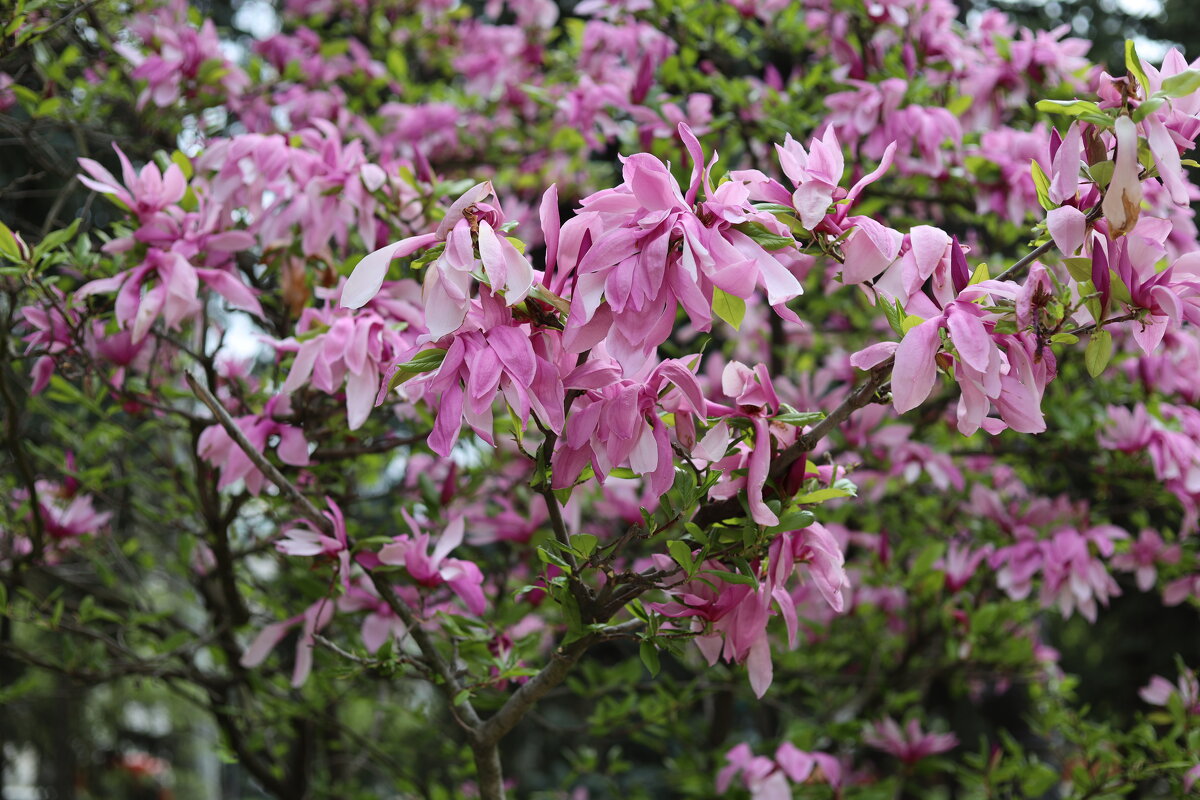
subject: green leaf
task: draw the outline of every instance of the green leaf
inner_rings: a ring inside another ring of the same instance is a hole
[[[657,649],[653,643],[649,641],[643,641],[639,647],[639,655],[641,660],[652,677],[656,676],[660,670],[661,666]]]
[[[570,537],[571,546],[574,550],[585,558],[589,557],[596,547],[598,543],[598,537],[594,535],[585,533],[580,533]]]
[[[1131,116],[1135,123],[1140,122],[1163,105],[1166,101],[1166,98],[1157,93],[1155,95],[1140,104],[1133,112]]]
[[[917,315],[906,315],[903,319],[900,325],[900,333],[905,334],[925,321],[924,318]]]
[[[972,107],[974,97],[967,95],[961,95],[950,102],[945,106],[948,111],[955,116],[959,116]]]
[[[1139,57],[1133,40],[1127,39],[1125,42],[1125,63],[1128,74],[1137,80],[1138,84],[1142,87],[1144,92],[1149,93],[1149,82]]]
[[[1090,280],[1092,275],[1092,262],[1090,257],[1068,257],[1063,259],[1069,273],[1073,279],[1080,283]]]
[[[674,540],[667,543],[667,547],[671,556],[686,573],[690,577],[695,571],[695,564],[693,559],[691,546],[684,542],[678,540]]]
[[[881,306],[887,320],[894,331],[898,334],[903,334],[902,325],[905,314],[898,301],[888,302],[881,294],[877,305]]]
[[[1050,337],[1050,341],[1053,343],[1070,344],[1076,344],[1079,340],[1078,336],[1068,333],[1058,333]]]
[[[1022,796],[1029,797],[1041,797],[1051,790],[1060,780],[1058,771],[1044,764],[1036,763],[1028,766],[1023,772],[1021,779]]]
[[[1036,109],[1043,112],[1061,114],[1072,116],[1079,116],[1086,113],[1103,115],[1102,109],[1094,102],[1077,99],[1073,100],[1041,100],[1036,103]]]
[[[193,168],[191,160],[181,151],[177,150],[172,153],[170,160],[179,167],[183,173],[185,180],[190,180],[193,175]]]
[[[454,697],[452,703],[456,707],[461,705],[469,699],[471,695],[471,689],[461,689]]]
[[[43,255],[52,251],[61,245],[72,239],[77,233],[81,220],[77,217],[70,225],[63,229],[52,231],[45,236],[34,249],[34,253],[35,259],[40,259]]]
[[[757,586],[757,580],[751,576],[733,572],[728,572],[713,570],[701,570],[702,574],[711,575],[727,583],[755,586]]]
[[[771,419],[774,421],[796,426],[804,426],[818,422],[826,416],[824,412],[816,411],[802,412],[795,409],[790,406],[784,404],[781,406],[782,412]]]
[[[816,490],[799,496],[795,498],[795,502],[802,504],[818,504],[833,499],[852,496],[852,493],[844,489],[830,487]]]
[[[1088,172],[1094,182],[1102,189],[1107,187],[1111,181],[1115,165],[1113,161],[1103,161],[1092,165],[1088,168]]]
[[[913,564],[911,569],[911,573],[918,574],[930,571],[937,560],[942,557],[945,551],[945,543],[938,542],[930,545],[923,548],[920,554]]]
[[[795,247],[796,243],[793,238],[779,235],[771,232],[759,222],[745,222],[734,226],[736,230],[742,232],[766,250],[777,250],[789,247]]]
[[[389,392],[417,375],[432,371],[440,367],[445,357],[447,351],[442,349],[435,348],[419,352],[409,361],[401,365],[389,379],[387,390]]]
[[[1039,203],[1044,209],[1049,210],[1054,208],[1054,204],[1050,201],[1048,193],[1050,186],[1050,181],[1039,163],[1035,160],[1031,160],[1031,171],[1036,190]]]
[[[746,305],[743,299],[725,292],[718,288],[714,288],[712,310],[720,318],[732,326],[735,330],[739,329],[745,315]]]
[[[537,555],[542,562],[555,565],[564,571],[564,573],[570,574],[571,570],[568,564],[560,557],[556,554],[551,552],[544,547],[537,547]]]
[[[968,285],[974,285],[990,279],[990,272],[987,263],[981,263],[973,272],[970,278]]]
[[[1085,351],[1085,366],[1092,377],[1098,377],[1106,368],[1111,358],[1113,351],[1113,344],[1111,334],[1106,330],[1101,330],[1092,334]]]
[[[59,109],[62,105],[62,99],[58,96],[51,96],[40,101],[33,116],[47,116],[51,115]]]
[[[1200,70],[1194,69],[1189,69],[1163,79],[1161,89],[1159,93],[1167,97],[1175,98],[1187,96],[1200,89]]]
[[[815,516],[812,512],[805,510],[793,510],[781,515],[779,524],[768,529],[768,533],[774,533],[787,532],[801,530],[810,526],[815,520]]]
[[[2,222],[0,222],[0,253],[12,260],[18,262],[23,261],[18,244],[12,231]]]

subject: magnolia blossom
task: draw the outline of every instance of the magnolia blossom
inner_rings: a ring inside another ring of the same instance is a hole
[[[113,196],[140,219],[146,220],[183,200],[187,187],[186,179],[179,165],[172,162],[163,173],[154,162],[149,162],[143,166],[140,172],[135,172],[127,156],[114,141],[113,146],[122,167],[123,183],[114,178],[110,172],[94,160],[80,157],[79,163],[90,175],[79,177],[80,182],[94,191]]]
[[[295,661],[291,685],[298,688],[306,682],[312,668],[316,633],[331,623],[335,610],[335,602],[328,598],[321,598],[308,607],[304,612],[291,618],[264,626],[251,644],[244,652],[240,660],[241,667],[251,668],[259,666],[292,628],[301,625],[301,631],[296,644]]]
[[[1181,555],[1181,549],[1178,544],[1166,545],[1158,532],[1152,529],[1143,529],[1137,539],[1132,542],[1128,551],[1115,555],[1110,562],[1113,568],[1135,573],[1138,588],[1144,592],[1150,591],[1155,584],[1157,576],[1157,563],[1173,564],[1179,562]]]
[[[1103,210],[1110,227],[1110,233],[1115,237],[1121,236],[1133,229],[1138,220],[1143,193],[1139,176],[1140,170],[1137,153],[1138,141],[1136,126],[1128,116],[1120,116],[1113,127],[1116,143],[1115,167],[1103,201]]]
[[[356,266],[342,293],[342,306],[358,309],[378,293],[392,260],[411,255],[421,249],[440,244],[442,252],[426,268],[424,286],[425,315],[430,337],[435,340],[455,330],[462,324],[469,308],[473,272],[483,271],[493,292],[502,293],[509,307],[524,300],[533,285],[533,267],[509,240],[496,232],[505,220],[499,205],[483,202],[496,194],[490,182],[483,182],[468,190],[450,206],[435,232],[407,238],[370,253]]]
[[[711,665],[720,657],[732,663],[746,663],[751,689],[761,698],[774,678],[766,625],[777,608],[787,626],[789,646],[797,646],[798,620],[795,601],[787,585],[801,563],[807,564],[808,573],[828,605],[839,613],[844,607],[842,592],[849,584],[840,545],[826,529],[815,523],[804,530],[782,533],[772,544],[767,562],[755,565],[766,571],[757,588],[742,584],[726,584],[717,579],[693,580],[669,592],[670,603],[647,605],[668,618],[691,618],[697,646]],[[661,569],[670,569],[672,562],[667,556],[656,555],[653,562]],[[716,562],[706,562],[703,569],[723,571]]]
[[[271,439],[276,437],[275,450],[281,461],[292,466],[305,466],[309,464],[308,441],[299,427],[276,421],[273,416],[277,411],[281,416],[290,412],[286,398],[276,397],[268,402],[261,415],[250,414],[234,418],[235,423],[258,453],[264,453]],[[239,480],[244,480],[247,489],[253,494],[260,494],[266,478],[221,425],[213,424],[202,432],[197,443],[197,455],[220,468],[222,474],[217,488],[225,488]]]
[[[330,509],[322,513],[332,525],[334,535],[331,537],[315,529],[310,521],[305,519],[296,520],[283,530],[283,538],[276,542],[276,549],[288,555],[306,557],[323,556],[336,557],[339,563],[339,570],[344,584],[349,586],[350,556],[344,517],[340,508],[330,497],[325,498]]]
[[[739,744],[726,753],[727,765],[719,771],[716,780],[716,791],[723,794],[728,790],[734,778],[739,777],[754,800],[789,800],[793,796],[789,783],[824,783],[836,788],[842,782],[841,765],[835,757],[823,752],[805,752],[786,740],[777,749],[773,759],[765,756],[755,756],[747,743]]]
[[[462,543],[464,534],[464,521],[461,516],[453,518],[438,539],[432,554],[428,550],[430,535],[421,531],[418,522],[403,509],[402,514],[413,534],[412,538],[404,534],[394,537],[394,543],[384,545],[378,554],[379,561],[385,564],[404,566],[412,578],[420,584],[432,588],[447,584],[474,615],[482,615],[486,608],[486,600],[482,590],[483,576],[477,565],[470,561],[447,556]]]
[[[1144,702],[1152,705],[1167,706],[1173,697],[1178,696],[1180,703],[1187,714],[1194,715],[1200,715],[1200,684],[1194,671],[1181,671],[1178,684],[1173,684],[1167,679],[1161,676],[1154,675],[1148,685],[1139,690],[1139,695]]]
[[[885,717],[869,727],[863,737],[864,743],[893,755],[906,764],[914,764],[928,757],[950,751],[958,745],[958,738],[952,733],[940,734],[923,731],[918,720],[914,718],[909,720],[903,728],[891,717]]]

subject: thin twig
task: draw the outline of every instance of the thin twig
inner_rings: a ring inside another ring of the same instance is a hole
[[[481,721],[469,699],[459,698],[462,687],[455,673],[421,625],[421,621],[416,612],[398,596],[383,576],[366,569],[367,574],[387,605],[404,623],[424,657],[441,681],[440,685],[453,707],[456,700],[465,722],[464,726],[473,739]],[[332,521],[319,511],[311,501],[253,446],[214,395],[189,373],[184,374],[190,388],[215,416],[217,421],[250,460],[307,519],[328,535],[334,536]]]

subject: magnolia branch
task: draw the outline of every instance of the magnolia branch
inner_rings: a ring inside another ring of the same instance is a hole
[[[307,519],[329,536],[334,536],[333,523],[290,481],[254,447],[214,395],[188,372],[184,375],[190,388],[213,414],[216,420],[249,459]],[[381,597],[403,622],[435,674],[440,678],[443,689],[452,704],[463,688],[455,673],[421,625],[421,621],[415,611],[395,593],[384,577],[366,569]],[[470,733],[482,722],[468,699],[460,702],[460,710]]]

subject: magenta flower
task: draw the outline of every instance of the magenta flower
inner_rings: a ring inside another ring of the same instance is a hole
[[[153,161],[144,164],[140,172],[135,172],[128,158],[114,142],[113,147],[122,165],[123,185],[106,169],[94,160],[80,157],[79,163],[91,176],[79,176],[80,182],[95,191],[113,196],[144,222],[182,200],[187,188],[186,180],[179,164],[171,163],[164,174]]]
[[[447,584],[473,614],[480,615],[486,610],[486,600],[482,590],[483,576],[477,565],[470,561],[448,557],[449,553],[462,544],[464,533],[464,520],[460,515],[451,520],[438,540],[431,555],[428,550],[430,535],[420,531],[418,523],[403,508],[401,513],[413,533],[413,537],[402,535],[394,537],[395,541],[383,547],[377,554],[381,563],[404,566],[415,581],[430,588]]]
[[[1114,238],[1122,236],[1132,230],[1138,221],[1143,194],[1139,175],[1140,167],[1138,160],[1138,136],[1136,126],[1128,116],[1121,116],[1116,121],[1114,128],[1116,143],[1115,165],[1112,177],[1104,197],[1102,208],[1111,234]]]
[[[917,719],[910,719],[903,729],[893,718],[887,717],[869,726],[863,737],[864,743],[895,756],[906,764],[914,764],[928,757],[949,751],[958,745],[957,737],[953,733],[941,734],[923,732]]]
[[[1139,690],[1139,695],[1144,702],[1152,705],[1167,706],[1173,696],[1177,695],[1186,713],[1193,715],[1200,715],[1200,684],[1194,671],[1182,671],[1177,684],[1173,684],[1166,678],[1154,675],[1148,685]]]
[[[277,421],[271,417],[277,409],[281,414],[288,413],[286,399],[278,396],[268,401],[262,415],[251,414],[235,418],[235,423],[259,453],[264,453],[272,436],[277,436],[276,452],[282,462],[293,466],[306,466],[309,462],[308,443],[301,428]],[[221,469],[221,478],[217,487],[223,489],[240,479],[245,481],[247,490],[256,495],[261,492],[265,478],[221,425],[213,424],[202,432],[197,443],[197,455]]]
[[[260,665],[292,628],[300,624],[301,632],[296,644],[295,661],[291,685],[298,688],[304,684],[311,672],[313,660],[312,651],[315,644],[315,635],[332,621],[335,610],[335,603],[328,598],[321,598],[308,607],[303,613],[289,619],[264,626],[240,659],[241,667],[252,668]]]
[[[532,333],[526,325],[515,325],[510,314],[493,296],[480,299],[481,316],[494,325],[486,330],[465,330],[477,321],[474,315],[462,331],[454,336],[438,369],[413,384],[409,391],[423,387],[431,399],[436,396],[437,418],[428,440],[431,449],[444,457],[449,455],[458,437],[464,420],[486,442],[494,445],[492,406],[501,395],[523,425],[527,423],[532,412],[550,430],[560,432],[564,423],[564,389],[556,363],[561,352],[557,333]]]
[[[670,403],[682,412],[705,416],[707,405],[697,380],[687,364],[697,359],[670,359],[657,365],[644,376],[623,377],[618,363],[593,358],[570,373],[562,380],[565,389],[584,392],[575,401],[552,458],[555,489],[572,486],[588,463],[592,465],[596,475],[602,480],[616,467],[626,465],[638,475],[650,475],[650,483],[656,493],[666,493],[674,479],[674,460],[667,427],[658,414],[658,409]]]
[[[107,525],[112,516],[111,512],[97,512],[91,496],[77,492],[77,486],[72,486],[70,481],[65,486],[46,480],[39,480],[34,483],[38,496],[38,508],[46,534],[63,545],[82,536],[96,534]]]
[[[387,602],[380,597],[372,584],[368,581],[356,581],[350,585],[346,592],[338,601],[338,610],[345,613],[366,611],[360,631],[364,645],[370,653],[375,653],[391,637],[399,641],[407,635],[407,628],[403,621],[393,612]],[[395,587],[392,590],[403,596],[410,587]],[[406,602],[415,603],[420,599],[416,596],[405,597]]]
[[[721,769],[716,778],[716,791],[722,794],[727,791],[734,778],[740,775],[743,784],[750,792],[753,800],[790,800],[792,794],[785,774],[778,768],[773,760],[765,756],[754,756],[748,744],[743,743],[736,746],[726,754],[727,766]]]
[[[841,784],[841,765],[836,758],[826,753],[802,751],[790,742],[785,741],[778,748],[773,759],[765,756],[754,756],[748,744],[741,743],[726,753],[727,765],[719,771],[716,780],[717,792],[723,794],[728,790],[734,778],[740,776],[743,784],[754,800],[790,800],[793,795],[789,784],[824,783],[836,788]]]
[[[1190,599],[1200,597],[1200,572],[1178,579],[1167,584],[1163,590],[1163,604],[1169,606],[1177,606]]]
[[[342,293],[342,307],[359,308],[377,294],[386,276],[390,262],[436,244],[442,244],[441,254],[425,268],[424,295],[426,322],[431,339],[436,340],[458,329],[465,318],[470,305],[472,273],[483,270],[493,293],[503,293],[507,305],[512,306],[524,300],[533,285],[533,267],[507,238],[495,233],[506,220],[499,206],[483,202],[496,194],[490,182],[483,182],[468,190],[451,205],[435,232],[407,238],[370,253],[356,266]]]
[[[1132,542],[1128,551],[1115,555],[1109,562],[1114,569],[1135,573],[1138,588],[1145,593],[1154,587],[1157,577],[1157,563],[1174,564],[1180,560],[1181,550],[1178,544],[1166,545],[1158,532],[1152,529],[1145,529],[1140,532],[1138,539]]]
[[[331,537],[315,529],[310,521],[303,519],[296,520],[283,530],[283,538],[276,542],[276,549],[287,555],[305,557],[325,556],[337,558],[343,583],[349,587],[350,555],[344,517],[339,506],[330,497],[325,498],[330,509],[322,513],[333,526],[335,536]]]
[[[752,519],[759,524],[770,526],[778,524],[778,518],[764,502],[763,493],[769,470],[772,448],[768,418],[779,410],[780,404],[765,364],[758,364],[753,370],[739,362],[734,361],[727,364],[722,374],[722,393],[734,400],[736,411],[731,415],[749,417],[755,437],[746,458],[748,470],[745,480],[747,499]]]
[[[954,541],[949,544],[945,556],[934,564],[934,568],[942,570],[945,576],[945,584],[947,591],[952,593],[960,590],[968,583],[980,566],[992,552],[991,544],[974,550],[967,544]]]
[[[399,331],[398,326],[374,309],[355,314],[326,308],[322,309],[306,308],[297,324],[296,332],[301,341],[290,338],[276,344],[277,349],[296,353],[291,369],[280,390],[283,395],[290,395],[306,383],[323,392],[334,395],[345,382],[347,424],[352,431],[363,425],[375,404],[384,372],[404,356],[414,351],[413,333]]]

